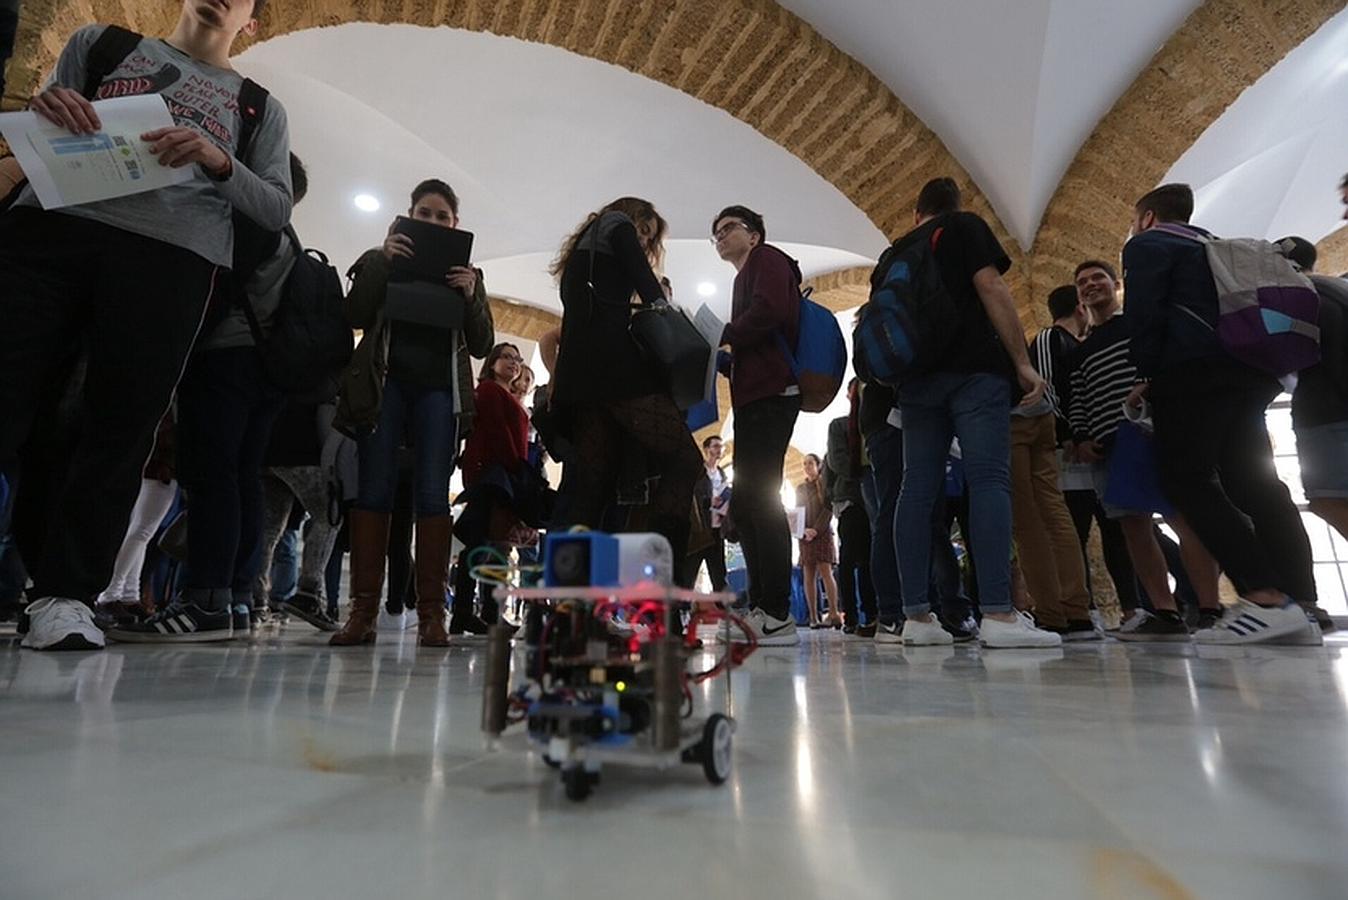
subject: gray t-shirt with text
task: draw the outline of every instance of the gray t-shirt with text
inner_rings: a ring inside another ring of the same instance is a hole
[[[213,263],[227,267],[232,263],[233,241],[232,211],[236,209],[269,231],[280,231],[289,221],[292,205],[287,118],[284,107],[272,96],[255,130],[246,160],[235,160],[231,177],[220,182],[209,177],[199,165],[189,182],[129,196],[62,208],[62,213],[88,218],[194,252]],[[164,95],[175,123],[201,133],[234,157],[241,125],[238,100],[244,77],[232,70],[219,68],[197,60],[158,39],[146,38],[105,80],[98,92],[97,99],[155,93]],[[94,25],[78,29],[63,49],[50,84],[80,90],[84,87],[88,51],[106,26]],[[15,205],[41,206],[31,188],[26,188]]]

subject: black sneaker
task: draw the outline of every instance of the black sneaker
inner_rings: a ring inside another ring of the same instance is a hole
[[[878,620],[875,624],[875,640],[877,644],[889,644],[902,646],[903,642],[902,634],[903,626],[902,622],[889,623]]]
[[[843,626],[843,633],[850,636],[856,634],[857,630],[857,626],[853,623],[848,623]]]
[[[1221,609],[1212,610],[1208,609],[1200,608],[1197,615],[1193,628],[1194,631],[1203,631],[1214,627],[1221,621],[1223,613]]]
[[[142,622],[116,626],[108,631],[108,636],[120,642],[143,643],[189,643],[227,641],[233,637],[233,610],[228,607],[217,610],[204,610],[197,606],[176,602]]]
[[[1086,642],[1103,640],[1104,634],[1091,620],[1068,621],[1067,626],[1038,625],[1043,630],[1058,634],[1064,643],[1071,642]]]
[[[872,639],[876,636],[878,623],[874,620],[867,624],[855,626],[852,631],[847,632],[860,639]]]
[[[296,616],[321,631],[328,632],[337,632],[341,626],[335,620],[328,616],[324,606],[316,595],[305,592],[297,592],[282,603],[282,611],[290,615]]]
[[[477,637],[485,637],[491,627],[487,622],[477,615],[472,613],[452,613],[449,621],[448,632],[451,636],[461,636],[470,638]]]
[[[972,617],[967,618],[960,622],[955,622],[938,615],[937,620],[941,625],[952,637],[954,643],[966,643],[975,640],[979,635],[978,625]]]
[[[1117,640],[1128,642],[1186,642],[1190,640],[1189,630],[1178,613],[1170,611],[1160,611],[1153,613],[1143,613],[1141,620],[1134,619],[1113,635]]]

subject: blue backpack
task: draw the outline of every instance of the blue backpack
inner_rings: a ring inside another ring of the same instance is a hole
[[[896,242],[881,257],[872,275],[870,300],[860,309],[853,337],[853,361],[856,374],[865,382],[896,386],[935,367],[957,336],[960,324],[959,310],[943,284],[933,252],[944,229],[936,227],[929,240],[912,242],[900,249],[901,242]]]
[[[831,404],[839,391],[846,373],[847,353],[843,334],[834,313],[810,299],[810,288],[802,292],[797,345],[794,354],[779,333],[777,339],[799,387],[803,412],[821,412]]]

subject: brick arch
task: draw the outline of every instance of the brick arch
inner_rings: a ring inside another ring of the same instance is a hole
[[[872,73],[772,0],[366,0],[290,0],[268,4],[261,34],[274,37],[310,28],[360,22],[445,26],[487,32],[551,45],[617,65],[680,90],[733,115],[798,157],[843,193],[887,235],[896,236],[911,226],[912,205],[923,182],[946,173],[961,183],[971,209],[988,219],[1007,249],[1019,258],[1020,250],[973,181],[936,136]],[[165,0],[155,3],[126,0],[25,0],[16,55],[9,74],[15,95],[27,96],[49,70],[69,33],[89,21],[114,21],[147,33],[165,33],[177,18],[177,4]]]
[[[1031,306],[1039,316],[1047,293],[1056,285],[1070,281],[1074,266],[1084,258],[1118,258],[1130,223],[1133,202],[1153,186],[1242,93],[1345,6],[1344,0],[1209,0],[1199,7],[1168,41],[1100,123],[1076,157],[1052,199],[1029,254]]]

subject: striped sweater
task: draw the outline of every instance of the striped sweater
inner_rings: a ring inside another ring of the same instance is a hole
[[[1136,382],[1137,370],[1130,357],[1131,324],[1121,311],[1092,330],[1072,357],[1067,415],[1075,442],[1095,441],[1106,447],[1110,446],[1123,416],[1123,404]]]

